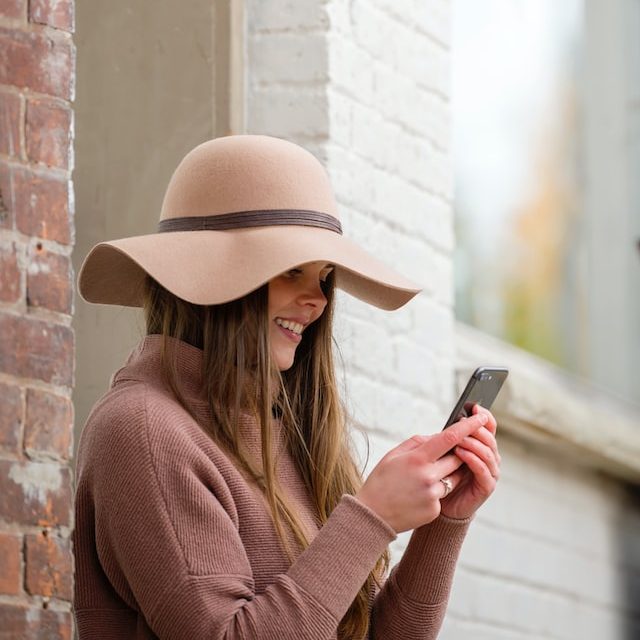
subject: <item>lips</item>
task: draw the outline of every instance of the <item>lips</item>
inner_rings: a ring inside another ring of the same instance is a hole
[[[278,330],[289,340],[296,344],[298,344],[302,340],[302,336],[290,330],[280,326],[278,326]]]
[[[277,317],[273,320],[278,327],[279,332],[283,334],[288,340],[297,345],[302,339],[301,334],[305,327],[305,323],[299,322],[297,320],[287,319]]]
[[[300,335],[304,328],[304,323],[301,323],[295,320],[276,317],[275,320],[276,324],[281,327],[288,330],[293,333]]]

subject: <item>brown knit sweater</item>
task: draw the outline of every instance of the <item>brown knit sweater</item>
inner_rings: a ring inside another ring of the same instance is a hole
[[[319,527],[313,505],[291,459],[282,453],[278,462],[279,480],[300,513],[313,541],[291,564],[282,551],[263,496],[238,470],[184,409],[167,393],[160,375],[160,336],[147,336],[113,378],[111,389],[96,405],[82,433],[78,456],[75,530],[73,536],[76,567],[74,609],[80,638],[111,639],[332,640],[341,619],[374,565],[396,532],[352,496],[344,496],[323,527]],[[415,531],[402,558],[372,603],[370,639],[380,640],[435,639],[443,619],[455,564],[469,522],[441,518]],[[208,420],[209,412],[200,391],[201,350],[175,340],[181,389],[199,422]],[[241,425],[250,447],[259,455],[260,439],[258,427],[247,417]]]

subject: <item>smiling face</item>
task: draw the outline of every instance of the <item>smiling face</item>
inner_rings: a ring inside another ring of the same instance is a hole
[[[268,284],[268,311],[271,355],[280,372],[289,369],[293,364],[297,346],[301,341],[304,330],[321,316],[327,303],[322,286],[333,269],[333,265],[322,262],[311,262],[292,269],[270,280]]]

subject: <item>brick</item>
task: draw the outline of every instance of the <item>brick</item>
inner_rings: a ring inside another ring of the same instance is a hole
[[[254,109],[250,114],[249,129],[264,132],[270,135],[293,139],[298,136],[317,137],[326,136],[328,127],[327,100],[325,92],[319,87],[278,86],[265,89],[257,87],[251,92],[249,102],[253,104],[270,104],[270,109]]]
[[[385,14],[372,7],[371,2],[353,2],[351,11],[352,31],[352,38],[355,44],[365,51],[374,59],[389,65],[394,63],[396,48],[400,39],[413,39],[413,34],[407,34],[395,21],[389,20]],[[385,43],[384,47],[379,45]]]
[[[371,372],[376,371],[386,376],[389,371],[382,371],[381,363],[388,363],[392,361],[393,351],[386,325],[352,322],[352,334],[343,343],[343,348],[350,351],[353,355],[353,364],[362,370]]]
[[[34,389],[28,389],[26,396],[26,414],[24,440],[24,446],[27,453],[38,452],[44,452],[53,454],[65,460],[69,459],[71,452],[73,425],[73,415],[72,404],[69,398]]]
[[[69,203],[69,181],[23,169],[15,169],[12,173],[14,212],[16,226],[18,230],[27,235],[53,240],[63,244],[71,244],[73,237]]]
[[[361,208],[370,206],[375,192],[375,187],[372,183],[371,176],[371,165],[358,156],[336,146],[330,149],[329,156],[331,165],[330,170],[331,181],[338,200],[343,204],[347,204],[352,207],[354,212],[358,212]],[[351,219],[344,218],[347,224],[342,223],[348,233],[351,233]],[[367,220],[367,226],[371,225],[371,220]]]
[[[19,157],[20,153],[21,99],[21,95],[3,91],[0,94],[0,153],[12,157]]]
[[[75,27],[74,4],[73,0],[31,0],[29,4],[29,18],[30,22],[44,24],[73,33]]]
[[[20,525],[51,527],[58,526],[69,526],[71,522],[72,500],[71,477],[70,469],[55,462],[41,462],[0,460],[0,474],[2,490],[0,490],[0,513],[5,520]]]
[[[416,392],[425,397],[434,386],[434,382],[437,378],[437,368],[434,355],[430,352],[413,342],[408,341],[403,336],[393,340],[394,358],[399,378],[399,385]]]
[[[32,318],[0,314],[0,334],[3,338],[0,342],[0,370],[11,375],[40,380],[53,384],[71,386],[73,379],[73,371],[74,341],[73,332],[69,327],[57,325],[49,322]]]
[[[75,51],[71,39],[60,33],[28,32],[0,27],[0,57],[5,63],[0,65],[0,83],[28,89],[68,100],[73,100],[75,69]]]
[[[21,443],[21,429],[24,422],[24,411],[23,398],[21,390],[18,386],[0,383],[0,448],[7,451],[18,453]]]
[[[280,32],[284,30],[291,31],[326,30],[329,26],[328,8],[317,2],[305,2],[298,0],[272,0],[268,2],[254,2],[247,14],[250,32],[270,31],[274,30]]]
[[[328,68],[327,37],[323,34],[318,35],[302,33],[298,34],[279,34],[277,38],[270,35],[250,38],[250,57],[259,62],[253,72],[256,81],[262,83],[278,83],[289,84],[297,82],[319,82],[328,80]]]
[[[341,37],[336,39],[332,44],[329,51],[329,58],[330,74],[334,88],[339,88],[350,96],[367,105],[374,105],[374,73],[375,65],[370,57],[350,39]]]
[[[21,271],[18,262],[18,252],[15,243],[11,243],[9,246],[5,247],[0,246],[0,302],[13,303],[18,301],[21,297]]]
[[[20,537],[4,533],[0,533],[0,594],[5,595],[19,595],[21,587],[21,563],[22,541]]]
[[[455,342],[454,327],[455,321],[453,310],[442,306],[435,303],[432,297],[420,296],[415,299],[407,310],[412,317],[412,328],[405,337],[412,341],[420,344],[425,348],[446,360],[452,359]],[[428,325],[428,330],[424,328]]]
[[[2,620],[2,630],[0,630],[0,640],[12,640],[16,639],[25,640],[72,640],[72,626],[71,613],[67,611],[52,610],[39,607],[29,607],[0,603],[0,620]]]
[[[433,90],[443,96],[447,96],[450,92],[449,79],[450,59],[448,51],[440,45],[423,36],[413,38],[401,38],[396,43],[397,50],[396,61],[399,72],[415,81],[418,86]]]
[[[64,169],[70,169],[72,113],[71,109],[54,101],[35,99],[27,101],[25,133],[27,158],[34,162]]]
[[[24,538],[26,543],[25,558],[26,567],[25,578],[25,588],[30,594],[71,600],[72,594],[72,565],[70,545],[69,540],[60,538],[45,532],[35,535],[28,535]]]
[[[0,160],[0,229],[5,228],[12,229],[14,220],[13,209],[13,191],[11,185],[11,172],[9,166]]]
[[[30,253],[27,271],[27,284],[26,293],[28,305],[32,307],[43,307],[51,310],[69,314],[72,312],[72,269],[69,257],[44,250],[40,245],[36,245]]]
[[[15,19],[20,19],[26,17],[26,10],[27,0],[0,0],[0,17]]]

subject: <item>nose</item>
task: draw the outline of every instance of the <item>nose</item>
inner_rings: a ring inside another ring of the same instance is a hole
[[[299,302],[302,306],[310,306],[321,311],[324,310],[327,303],[327,299],[319,281],[314,281],[306,284],[301,291],[298,298]]]

